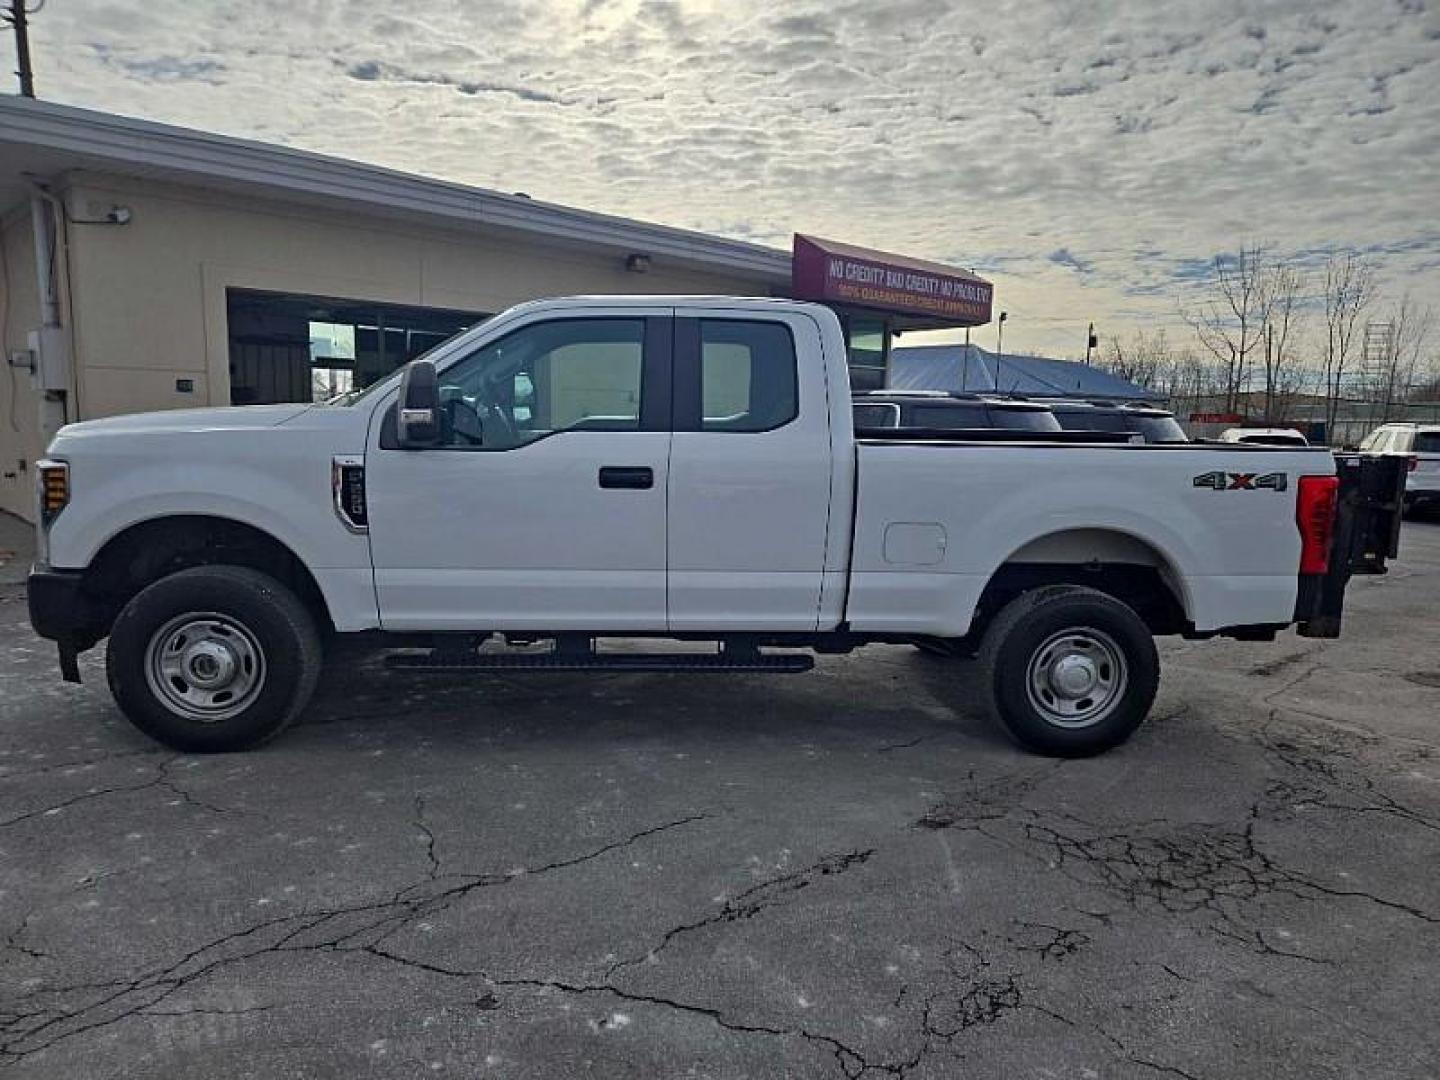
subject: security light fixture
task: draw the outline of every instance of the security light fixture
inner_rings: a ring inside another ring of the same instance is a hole
[[[651,264],[651,258],[648,254],[638,253],[632,253],[626,257],[625,266],[627,271],[639,274],[647,273]]]

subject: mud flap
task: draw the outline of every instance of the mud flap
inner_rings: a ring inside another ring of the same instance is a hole
[[[78,684],[82,682],[78,666],[78,658],[79,650],[74,640],[61,640],[57,645],[59,664],[63,681]]]

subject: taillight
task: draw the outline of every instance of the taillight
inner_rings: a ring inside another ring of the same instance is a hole
[[[1321,575],[1328,571],[1331,545],[1334,533],[1338,498],[1339,480],[1334,476],[1301,476],[1298,482],[1296,518],[1302,541],[1299,573]]]
[[[35,464],[38,488],[38,507],[41,524],[48,527],[68,503],[70,492],[70,477],[68,464],[64,462],[50,461],[40,461]]]
[[[1416,471],[1419,464],[1419,460],[1417,456],[1409,456],[1407,460],[1407,471],[1412,472]]]

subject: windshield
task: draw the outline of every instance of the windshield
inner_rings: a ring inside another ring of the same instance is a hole
[[[1413,451],[1421,453],[1440,453],[1440,432],[1417,432],[1414,438]]]

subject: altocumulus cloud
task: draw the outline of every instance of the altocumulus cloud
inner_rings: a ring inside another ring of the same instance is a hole
[[[1073,351],[1086,320],[1166,318],[1210,256],[1245,239],[1265,239],[1310,261],[1341,247],[1372,252],[1390,283],[1440,307],[1440,238],[1433,221],[1440,157],[1440,14],[1423,0],[1193,0],[1107,4],[914,0],[735,0],[411,1],[402,6],[347,0],[74,0],[49,6],[33,24],[39,90],[52,99],[314,149],[575,204],[784,245],[795,228],[956,262],[993,273],[1012,316],[1006,338],[1018,347]]]

